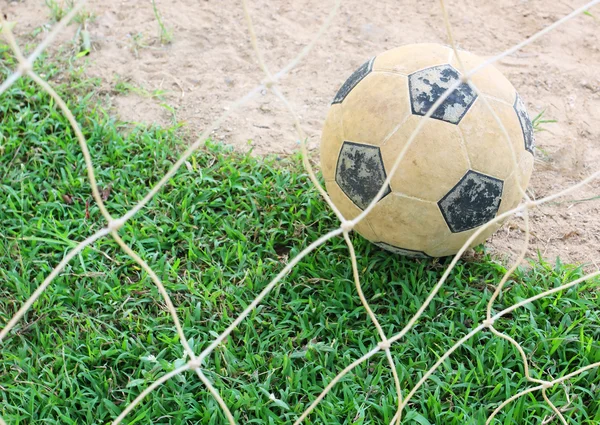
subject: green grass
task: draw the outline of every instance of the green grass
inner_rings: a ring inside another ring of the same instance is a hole
[[[49,10],[50,18],[53,22],[57,22],[64,18],[76,5],[76,0],[45,0],[45,3]],[[86,23],[86,21],[91,21],[95,19],[95,17],[91,12],[87,12],[84,8],[78,13],[77,13],[72,22],[77,23],[82,25]]]
[[[157,197],[122,229],[121,234],[150,264],[165,283],[196,352],[207,346],[281,269],[285,260],[337,224],[300,167],[298,158],[258,158],[234,153],[222,146],[210,144],[191,158],[192,169],[182,168]],[[151,279],[108,238],[83,251],[53,283],[5,342],[0,353],[0,413],[9,424],[106,424],[117,416],[146,386],[182,362],[183,353],[170,318]],[[348,254],[341,237],[310,253],[208,360],[205,373],[214,382],[240,424],[290,424],[338,372],[377,343],[377,337],[354,290]],[[2,96],[0,108],[0,324],[8,320],[70,248],[105,224],[91,199],[82,156],[72,131],[46,94],[39,93],[31,83],[23,79]],[[37,68],[59,86],[86,135],[109,210],[117,217],[133,206],[175,161],[185,144],[176,129],[133,126],[115,120],[102,109],[93,81],[82,81],[46,59]],[[527,386],[518,354],[507,342],[482,332],[459,349],[421,389],[407,408],[405,424],[481,424],[498,404]],[[554,378],[600,360],[597,282],[590,282],[525,307],[499,322],[497,327],[523,343],[535,370]],[[460,263],[415,328],[392,349],[404,389],[411,387],[449,346],[483,320],[484,307],[505,267],[484,253]],[[415,261],[394,256],[353,235],[365,291],[388,336],[400,330],[426,297],[448,262]],[[305,423],[312,424],[388,424],[394,413],[395,395],[385,357],[377,355],[342,380]],[[188,373],[171,380],[154,392],[127,418],[129,424],[224,424],[224,416],[195,375]],[[540,262],[519,270],[499,304],[508,305],[582,275],[578,267]],[[566,414],[572,424],[597,424],[600,420],[599,373],[594,369],[568,382],[573,403]],[[496,424],[539,424],[550,411],[538,392],[506,407]],[[0,51],[2,79],[15,64],[3,46]],[[566,402],[561,388],[550,391],[551,399],[561,406]]]
[[[60,21],[63,17],[67,15],[69,9],[73,8],[73,3],[74,2],[70,1],[65,5],[62,3],[57,2],[57,0],[45,0],[46,5],[49,9],[51,19],[56,22]]]
[[[552,123],[556,123],[557,121],[558,120],[544,118],[544,116],[546,109],[544,109],[538,113],[532,120],[532,126],[534,131],[537,132],[547,131],[546,127],[545,129],[545,124]]]
[[[156,6],[155,0],[151,0],[152,5],[154,14],[159,28],[159,40],[161,44],[167,44],[171,43],[173,39],[173,35],[172,31],[168,29],[165,25],[161,16]]]
[[[155,98],[160,100],[164,100],[164,98],[167,93],[164,89],[157,89],[150,91],[144,88],[145,87],[138,86],[120,77],[117,77],[114,88],[115,92],[126,95],[130,93],[134,93],[140,96],[151,98]]]

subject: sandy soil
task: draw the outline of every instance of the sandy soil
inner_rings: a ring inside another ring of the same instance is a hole
[[[227,0],[157,0],[157,6],[172,37],[171,43],[160,43],[158,26],[150,1],[124,0],[90,0],[86,10],[94,15],[87,25],[92,43],[87,74],[101,78],[104,91],[110,94],[115,111],[125,120],[165,124],[177,120],[192,132],[199,132],[263,78],[251,49],[240,1]],[[532,117],[546,108],[545,118],[558,120],[545,125],[546,131],[537,133],[537,159],[529,191],[537,199],[578,181],[600,167],[600,16],[600,6],[580,16],[531,45],[496,65],[510,79],[526,102]],[[333,24],[308,57],[282,81],[281,89],[299,113],[316,161],[320,134],[330,100],[346,77],[369,57],[402,44],[420,42],[447,42],[438,2],[409,0],[367,2],[360,0],[345,0]],[[510,47],[584,4],[579,0],[447,0],[456,38],[460,47],[486,58]],[[563,261],[584,263],[591,266],[600,261],[600,200],[568,202],[600,196],[600,182],[595,182],[557,203],[546,205],[532,213],[532,241],[528,254],[535,259],[538,251],[552,262],[558,254]],[[250,0],[258,39],[271,70],[279,70],[309,42],[333,6],[333,0]],[[265,90],[220,126],[211,137],[259,153],[289,154],[299,149],[291,118],[278,99]],[[36,42],[43,38],[51,23],[50,9],[43,0],[0,1],[0,6],[9,19],[18,22],[19,39]],[[517,217],[505,225],[487,244],[501,256],[512,256],[523,240],[523,221]],[[60,41],[70,44],[77,28],[75,23],[62,36]],[[124,82],[141,90],[125,93],[116,89]]]

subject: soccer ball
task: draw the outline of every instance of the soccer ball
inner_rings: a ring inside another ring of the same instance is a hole
[[[382,248],[403,255],[415,257],[441,257],[455,254],[478,228],[498,215],[517,206],[523,197],[517,184],[526,189],[532,172],[534,143],[533,127],[523,102],[510,82],[492,65],[475,73],[471,80],[477,91],[464,82],[435,110],[409,148],[385,192],[374,208],[354,229],[364,237]],[[347,219],[355,218],[373,200],[414,129],[443,92],[461,78],[458,62],[451,47],[435,44],[412,44],[386,51],[363,64],[346,80],[333,99],[324,124],[320,146],[321,166],[327,191],[333,202]],[[484,60],[468,52],[459,51],[459,56],[467,71],[477,67]],[[497,223],[486,229],[472,242],[471,247],[482,243],[503,224]],[[495,112],[509,135],[510,143],[484,101],[482,95]],[[516,163],[510,147],[514,150]]]

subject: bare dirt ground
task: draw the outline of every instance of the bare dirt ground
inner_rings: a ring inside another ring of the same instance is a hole
[[[115,112],[123,119],[138,122],[169,124],[175,119],[192,132],[199,132],[263,78],[251,49],[241,2],[229,0],[157,0],[156,5],[171,36],[170,43],[161,43],[158,25],[150,0],[91,0],[85,9],[93,15],[87,24],[92,44],[87,74],[101,79],[103,89],[110,94]],[[600,169],[600,9],[596,7],[495,65],[505,74],[525,100],[531,117],[546,109],[544,117],[558,122],[545,124],[546,131],[536,133],[537,159],[529,190],[536,199],[555,192]],[[398,45],[421,42],[447,42],[438,1],[392,0],[377,1],[345,0],[331,27],[307,58],[282,81],[281,88],[300,115],[314,160],[318,161],[318,148],[321,129],[331,99],[345,78],[368,58]],[[509,48],[584,4],[581,0],[447,0],[458,46],[486,58]],[[600,199],[571,202],[600,196],[600,182],[595,182],[575,193],[532,212],[532,240],[527,256],[535,258],[538,252],[552,262],[558,255],[563,261],[597,266],[600,261]],[[275,71],[286,65],[312,38],[332,8],[334,0],[254,0],[250,7],[260,44],[269,67]],[[213,138],[256,153],[292,154],[299,148],[291,117],[278,99],[265,90],[213,132]],[[18,22],[16,29],[21,41],[37,42],[45,36],[53,19],[44,0],[0,0],[0,6],[9,20]],[[516,216],[487,243],[498,255],[513,257],[523,239],[523,220]],[[72,43],[77,27],[75,23],[61,36],[62,43]],[[54,0],[59,6],[65,0]],[[127,91],[122,87],[139,88]]]

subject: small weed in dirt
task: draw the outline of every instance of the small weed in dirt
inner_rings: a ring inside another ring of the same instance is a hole
[[[155,17],[159,26],[159,39],[161,44],[169,44],[172,40],[173,36],[172,32],[166,27],[160,14],[156,6],[155,0],[151,0]]]
[[[532,120],[532,124],[534,131],[535,132],[548,131],[544,126],[544,124],[552,123],[556,123],[558,121],[554,119],[545,119],[544,116],[546,109],[544,109],[536,115]]]

